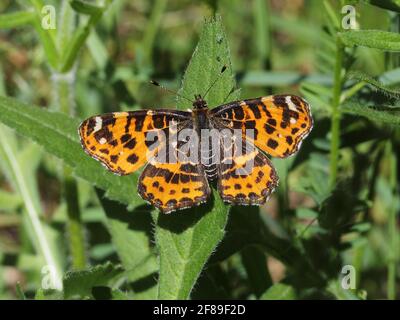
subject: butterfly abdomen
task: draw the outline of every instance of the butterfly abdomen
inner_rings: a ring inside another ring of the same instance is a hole
[[[210,147],[205,150],[201,149],[201,162],[204,168],[204,171],[207,177],[207,179],[211,181],[217,178],[217,158],[216,149],[210,142]]]
[[[217,153],[218,149],[219,141],[217,140],[218,134],[211,124],[208,115],[209,109],[205,107],[201,108],[193,109],[193,114],[196,131],[200,138],[199,149],[199,156],[200,162],[203,167],[206,176],[208,180],[213,180],[217,178],[217,171],[218,155]]]

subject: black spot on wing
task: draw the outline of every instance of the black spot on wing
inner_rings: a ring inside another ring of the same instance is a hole
[[[272,149],[276,149],[277,145],[278,147],[278,142],[275,140],[270,138],[267,143],[267,146],[271,148]]]
[[[136,154],[132,154],[127,157],[127,161],[132,164],[135,164],[138,160],[138,158]]]
[[[129,134],[125,134],[123,135],[122,135],[120,139],[122,144],[123,143],[124,143],[128,141],[129,139],[130,141],[131,135]]]
[[[117,162],[119,157],[117,156],[119,155],[111,155],[110,158],[111,162],[116,163]]]
[[[276,129],[268,124],[266,124],[265,123],[264,128],[268,134],[272,134]]]
[[[133,138],[130,140],[125,144],[124,143],[124,147],[128,148],[129,149],[133,149],[136,145],[136,140],[137,139]]]

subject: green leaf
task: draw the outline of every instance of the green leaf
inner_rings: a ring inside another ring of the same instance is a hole
[[[213,202],[211,199],[207,205],[169,215],[158,214],[156,233],[156,241],[160,254],[159,299],[187,299],[204,265],[215,248],[223,237],[228,214],[228,209],[215,190],[213,193]]]
[[[70,40],[74,33],[75,27],[76,29],[77,13],[73,9],[68,1],[62,1],[60,5],[58,19],[59,22],[57,26],[57,35],[55,41],[60,53],[66,50]]]
[[[49,289],[48,290],[40,288],[39,288],[36,293],[35,296],[35,300],[61,300],[65,297],[63,297],[63,293],[61,291]]]
[[[400,12],[400,6],[398,0],[363,0],[364,3],[367,3],[378,7],[396,12]]]
[[[103,12],[104,8],[85,2],[78,0],[71,0],[70,3],[71,7],[77,12],[88,15],[95,15],[100,14]]]
[[[96,63],[98,68],[102,71],[106,66],[108,59],[108,53],[106,48],[100,38],[95,31],[94,29],[89,36],[88,38],[87,45],[91,55]]]
[[[108,262],[108,263],[102,265],[98,265],[94,267],[84,270],[74,271],[70,271],[66,273],[63,280],[64,286],[64,298],[66,299],[71,298],[76,296],[83,297],[91,297],[92,288],[94,287],[107,285],[113,278],[122,273],[122,267],[115,266]]]
[[[60,68],[61,72],[68,72],[72,68],[81,49],[85,43],[91,31],[103,15],[109,4],[108,1],[104,7],[97,7],[90,4],[84,3],[80,1],[74,0],[71,4],[73,8],[86,14],[90,14],[90,17],[84,25],[80,27],[75,30],[73,36],[66,46],[61,57],[61,61]]]
[[[130,205],[136,205],[144,203],[135,192],[137,176],[133,175],[123,177],[119,177],[107,171],[97,162],[86,155],[81,148],[77,131],[79,120],[71,118],[61,113],[53,112],[37,107],[33,107],[19,102],[15,99],[0,97],[0,121],[14,129],[19,133],[26,136],[45,148],[49,152],[63,160],[74,169],[74,174],[78,177],[85,179],[95,186],[107,191],[106,196],[111,199]]]
[[[213,191],[212,197],[207,204],[182,212],[177,212],[170,215],[154,214],[157,223],[156,230],[156,241],[160,256],[159,290],[158,299],[188,299],[192,289],[204,265],[213,251],[224,235],[224,228],[227,222],[228,208],[222,201],[217,192]],[[217,77],[221,77],[209,92],[206,98],[210,106],[215,106],[224,102],[228,97],[237,98],[237,91],[233,97],[232,90],[235,84],[232,71],[227,40],[222,25],[221,18],[218,17],[205,22],[199,41],[185,74],[182,86],[178,93],[191,99],[196,94],[204,95],[207,90]],[[178,96],[178,108],[183,109],[191,107],[185,100]],[[225,64],[227,68],[221,76],[220,71]]]
[[[32,22],[35,15],[31,12],[24,12],[23,11],[19,12],[6,14],[1,14],[0,17],[0,28],[13,28],[21,26],[26,25]]]
[[[265,292],[260,298],[260,299],[265,300],[292,300],[296,299],[296,294],[295,289],[291,286],[286,284],[280,283],[276,283]]]
[[[347,74],[348,79],[354,79],[367,83],[373,87],[376,90],[381,92],[389,97],[392,97],[397,99],[400,98],[400,90],[391,88],[382,83],[382,82],[378,81],[371,77],[366,74],[359,71],[352,71]]]
[[[388,106],[377,107],[371,106],[367,106],[358,102],[354,100],[350,100],[343,103],[341,107],[344,112],[350,114],[366,117],[372,121],[378,122],[395,125],[400,125],[400,107]]]
[[[221,77],[215,84],[209,92],[206,99],[210,107],[214,107],[219,105],[228,100],[237,100],[239,96],[237,91],[232,91],[235,87],[235,82],[230,59],[230,53],[225,32],[222,25],[221,18],[217,16],[216,20],[206,21],[198,44],[194,52],[184,77],[182,87],[179,91],[179,94],[192,100],[195,94],[200,94],[204,97],[206,91],[217,77]],[[192,107],[187,100],[177,96],[177,105],[178,109],[186,110],[187,108]],[[224,73],[220,75],[221,70],[224,64],[227,68]]]
[[[267,267],[267,261],[265,253],[257,246],[248,246],[242,250],[241,254],[242,262],[246,270],[248,280],[254,294],[258,297],[265,292],[266,289],[272,285],[272,280]]]
[[[341,281],[336,280],[332,280],[328,283],[327,287],[327,291],[331,293],[339,300],[362,300],[364,299],[360,297],[362,296],[358,296],[355,290],[347,290],[342,287],[341,282]],[[361,291],[360,294],[362,294]]]
[[[345,45],[351,47],[355,45],[378,49],[386,51],[400,51],[400,34],[396,33],[389,32],[377,30],[351,30],[344,32],[338,34],[340,38]]]
[[[126,275],[134,292],[134,297],[138,299],[155,299],[157,294],[155,278],[158,271],[158,265],[156,256],[153,249],[152,240],[152,234],[151,207],[146,205],[136,207],[132,210],[128,210],[125,206],[113,201],[107,199],[103,197],[104,192],[98,190],[97,193],[101,202],[107,217],[107,221],[106,225],[111,235],[113,243],[123,266],[126,271]]]
[[[239,206],[231,208],[229,221],[226,227],[227,234],[219,245],[215,253],[211,258],[212,263],[224,260],[235,253],[250,245],[257,245],[265,250],[266,253],[275,257],[287,265],[292,265],[301,259],[298,252],[292,247],[290,242],[286,239],[278,236],[281,232],[279,225],[276,222],[274,227],[270,222],[267,228],[263,220],[258,207],[242,207]]]

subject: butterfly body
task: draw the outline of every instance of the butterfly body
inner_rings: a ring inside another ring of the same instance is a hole
[[[195,96],[195,100],[193,104],[193,108],[191,111],[195,130],[194,130],[197,135],[197,139],[199,142],[198,155],[198,159],[200,159],[200,163],[208,180],[211,181],[217,179],[218,159],[218,154],[220,151],[217,144],[213,143],[211,135],[206,136],[201,133],[207,132],[212,133],[216,131],[210,131],[214,129],[219,130],[215,126],[210,115],[210,110],[207,105],[206,101],[200,96]]]
[[[265,203],[270,195],[278,184],[278,177],[269,159],[264,153],[279,157],[287,157],[298,150],[302,141],[311,130],[313,124],[309,107],[306,101],[299,97],[291,95],[276,95],[233,102],[209,109],[205,100],[200,96],[195,97],[192,110],[184,111],[161,109],[111,113],[92,117],[82,122],[79,129],[82,146],[88,154],[103,164],[111,171],[120,175],[125,175],[133,172],[146,165],[138,181],[138,191],[141,197],[165,213],[198,205],[207,201],[211,193],[209,181],[216,180],[219,193],[224,201],[236,205],[257,205]]]

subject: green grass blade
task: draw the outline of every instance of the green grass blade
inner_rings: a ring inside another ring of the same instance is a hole
[[[4,161],[3,166],[8,168],[8,174],[9,178],[13,183],[15,187],[19,192],[24,203],[27,214],[26,218],[32,230],[32,236],[38,252],[42,255],[44,261],[47,265],[52,267],[54,272],[50,272],[51,282],[58,290],[62,289],[61,275],[62,275],[61,267],[57,258],[57,254],[54,252],[48,232],[46,230],[45,226],[41,221],[41,210],[39,200],[37,194],[37,190],[32,185],[32,181],[30,181],[27,173],[29,164],[20,163],[23,161],[18,159],[15,148],[10,143],[10,132],[1,126],[0,129],[0,155],[3,161]],[[32,176],[32,171],[28,173]]]
[[[156,241],[160,254],[159,299],[187,299],[204,265],[215,248],[223,237],[229,209],[221,200],[218,193],[214,190],[213,197],[207,205],[169,215],[158,214],[156,230]],[[209,93],[207,100],[210,106],[215,106],[222,103],[230,94],[231,90],[235,86],[231,67],[229,50],[221,19],[218,17],[206,22],[203,28],[199,43],[187,68],[180,93],[181,95],[191,98],[196,94],[204,94],[215,78],[219,76],[222,66],[226,65],[227,69]],[[186,100],[178,97],[178,107],[184,109],[191,107]]]
[[[294,287],[291,286],[283,283],[276,283],[267,290],[264,293],[260,298],[262,300],[295,300],[296,298],[296,293]]]
[[[0,27],[1,29],[6,28],[13,28],[26,25],[32,22],[33,19],[35,15],[31,12],[24,12],[20,12],[5,14],[1,14],[0,17]]]
[[[259,66],[263,69],[270,69],[271,65],[271,54],[272,50],[270,24],[270,13],[269,6],[267,2],[262,0],[255,0],[253,6],[253,11],[256,27],[254,39],[254,44],[257,49]]]
[[[167,0],[157,0],[153,2],[151,14],[144,33],[143,39],[141,43],[141,48],[143,52],[143,63],[145,67],[151,67],[152,61],[152,54],[154,46],[157,33],[158,32],[167,3]]]

